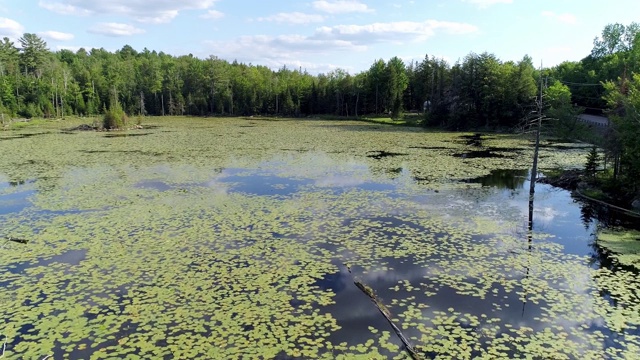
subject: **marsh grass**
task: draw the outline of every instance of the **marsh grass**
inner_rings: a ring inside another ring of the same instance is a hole
[[[11,130],[18,130],[30,127],[39,127],[43,125],[47,120],[43,119],[28,119],[30,120],[19,121],[15,121],[9,122],[7,128]]]

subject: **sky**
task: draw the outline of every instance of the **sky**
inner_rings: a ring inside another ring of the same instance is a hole
[[[549,68],[564,61],[578,61],[590,53],[593,41],[608,23],[627,24],[640,21],[638,0],[409,0],[133,0],[0,0],[0,37],[8,37],[18,45],[23,33],[35,33],[44,39],[51,51],[99,48],[114,52],[127,44],[140,51],[146,48],[178,56],[191,54],[201,58],[212,56],[227,60],[267,66],[276,69],[284,66],[306,70],[311,73],[326,73],[339,67],[353,74],[368,69],[375,60],[398,56],[407,63],[422,60],[427,54],[453,63],[471,53],[493,52],[502,61],[518,61],[528,54],[535,62]]]

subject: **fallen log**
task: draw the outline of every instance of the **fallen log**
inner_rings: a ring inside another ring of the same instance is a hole
[[[381,302],[375,294],[372,288],[366,285],[359,281],[354,279],[354,283],[361,291],[367,295],[374,304],[379,311],[385,318],[393,329],[396,334],[403,344],[407,353],[408,353],[413,360],[422,360],[424,359],[421,355],[417,353],[415,349],[404,335],[400,329],[396,325],[391,318],[391,314],[387,307]],[[349,273],[351,273],[351,269],[347,266]]]
[[[30,241],[29,240],[18,238],[8,237],[8,236],[4,238],[9,241],[18,243],[22,244],[26,244]]]
[[[590,201],[609,207],[632,216],[639,217],[640,217],[640,213],[627,209],[614,205],[598,199],[593,198],[583,194],[579,190],[575,190],[575,193],[580,196]]]

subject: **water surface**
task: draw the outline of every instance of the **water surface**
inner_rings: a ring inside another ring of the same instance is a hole
[[[536,185],[532,228],[528,227],[530,140],[507,136],[424,132],[414,128],[393,129],[364,123],[308,121],[270,121],[231,119],[182,119],[170,121],[159,120],[140,135],[106,138],[100,133],[82,132],[71,138],[54,132],[43,138],[11,135],[12,142],[0,142],[0,213],[4,235],[29,240],[26,244],[4,241],[0,247],[2,329],[10,358],[103,358],[133,355],[157,358],[234,358],[239,356],[273,358],[406,357],[397,338],[370,300],[353,283],[357,280],[371,286],[417,349],[428,358],[634,358],[639,348],[640,305],[636,272],[618,267],[594,243],[595,233],[611,219],[577,201],[568,192],[546,185]],[[541,170],[582,166],[585,148],[568,146],[542,150]]]

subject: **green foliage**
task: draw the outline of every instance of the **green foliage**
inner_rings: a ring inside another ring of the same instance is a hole
[[[3,123],[9,120],[10,120],[11,112],[4,106],[0,103],[0,124],[5,124]]]
[[[583,113],[583,109],[572,105],[572,96],[569,87],[556,80],[550,86],[545,89],[545,100],[548,106],[544,114],[551,119],[551,132],[553,136],[563,140],[573,140],[583,138],[588,132],[586,125],[581,123],[578,116]]]
[[[596,146],[592,146],[591,150],[590,151],[587,155],[587,159],[585,165],[585,171],[587,175],[593,178],[595,178],[596,173],[600,165],[600,157]]]
[[[432,103],[434,122],[439,122],[443,125],[456,129],[486,127],[513,127],[527,114],[536,93],[535,78],[535,71],[530,57],[524,57],[519,63],[509,62],[501,62],[495,55],[488,53],[477,54],[473,53],[465,57],[461,63],[457,63],[447,72],[445,68],[433,65],[433,72],[431,81],[434,85],[432,90],[434,99]]]
[[[392,119],[399,119],[403,111],[403,94],[408,85],[408,78],[407,78],[405,66],[402,60],[397,57],[393,57],[388,62],[385,70],[386,74],[388,95],[387,96],[390,102],[390,109],[389,111]]]
[[[149,50],[137,51],[127,45],[114,52],[99,49],[49,52],[44,41],[34,34],[24,34],[20,39],[20,51],[7,37],[0,42],[0,101],[10,113],[24,112],[30,102],[45,116],[76,115],[99,115],[105,104],[109,109],[113,92],[117,93],[121,109],[128,114],[169,115],[273,115],[292,116],[331,115],[342,117],[381,115],[399,119],[405,110],[422,112],[422,103],[431,101],[428,118],[423,124],[459,129],[484,127],[495,128],[513,128],[531,111],[532,100],[536,97],[536,79],[541,78],[528,55],[517,61],[502,61],[490,53],[472,53],[453,64],[426,54],[424,59],[406,64],[397,57],[375,60],[367,70],[353,75],[340,68],[325,74],[312,75],[301,69],[280,68],[274,71],[266,67],[227,61],[214,57],[202,59],[191,56],[174,56]],[[639,38],[631,35],[637,33],[637,26],[631,24],[620,33],[620,26],[606,29],[601,48],[607,49],[602,56],[591,56],[580,62],[562,64],[548,71],[550,77],[568,82],[597,84],[601,81],[616,79],[626,68],[630,72],[637,71],[640,63]],[[560,92],[562,103],[598,108],[604,107],[603,90],[600,86],[573,87],[569,85],[570,92]],[[568,137],[581,129],[573,116],[574,108],[557,107],[553,117],[562,120],[556,130],[557,136]],[[572,101],[565,100],[569,93]]]
[[[27,74],[33,74],[39,77],[36,71],[40,69],[44,62],[48,52],[46,42],[36,34],[30,33],[25,33],[19,40],[21,47],[21,52],[20,56],[21,66]]]
[[[42,117],[43,113],[41,109],[37,107],[34,103],[30,103],[23,105],[23,107],[19,110],[18,115],[19,115],[25,118],[30,119],[36,117]]]
[[[589,189],[584,189],[582,192],[584,195],[589,197],[595,199],[603,201],[610,201],[610,199],[608,195],[602,189],[598,188],[593,188]]]
[[[405,110],[421,111],[424,101],[430,99],[433,105],[430,110],[430,121],[423,123],[460,128],[482,126],[512,126],[520,117],[531,97],[529,93],[535,76],[529,57],[518,63],[501,63],[493,54],[471,55],[465,60],[464,69],[469,72],[465,87],[460,87],[459,73],[444,60],[426,56],[423,62],[406,65],[398,57],[376,60],[367,71],[351,74],[341,68],[314,76],[301,69],[282,68],[274,71],[263,66],[256,66],[227,61],[213,57],[204,60],[188,56],[174,56],[149,50],[137,51],[127,45],[113,53],[101,49],[49,52],[44,41],[34,34],[25,34],[21,39],[21,52],[7,39],[0,43],[0,101],[14,113],[32,103],[46,116],[71,115],[98,115],[105,104],[110,109],[112,93],[116,91],[122,109],[128,114],[141,113],[152,115],[203,115],[226,114],[247,116],[256,114],[294,116],[320,114],[347,117],[384,114],[400,120]],[[50,65],[45,66],[47,57],[51,59]]]
[[[594,46],[590,55],[578,62],[565,62],[552,69],[549,74],[552,79],[561,80],[569,85],[572,95],[572,103],[588,109],[602,109],[607,107],[607,103],[603,98],[607,90],[599,84],[617,80],[619,78],[629,78],[631,74],[640,72],[640,24],[632,23],[626,26],[621,24],[608,24],[603,30],[601,35],[594,40]]]
[[[109,109],[105,109],[103,119],[102,125],[104,129],[124,129],[127,124],[128,118],[126,114],[118,102],[114,102],[114,103]]]
[[[545,89],[545,94],[547,103],[553,108],[558,108],[572,105],[571,104],[571,92],[568,86],[564,85],[560,81],[556,80],[553,84]]]
[[[618,83],[608,82],[605,85],[606,94],[605,99],[612,110],[611,120],[615,137],[611,143],[607,143],[619,163],[616,170],[619,175],[630,192],[634,192],[640,189],[637,179],[640,179],[640,74],[634,74],[631,79],[620,79]]]
[[[612,55],[616,53],[623,53],[632,49],[640,34],[640,24],[633,22],[626,26],[620,23],[610,24],[606,25],[602,32],[601,36],[594,39],[594,46],[592,52],[592,56],[597,57],[603,57],[608,55]]]

